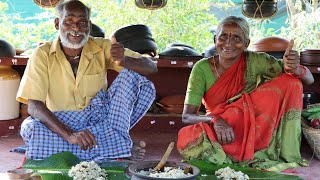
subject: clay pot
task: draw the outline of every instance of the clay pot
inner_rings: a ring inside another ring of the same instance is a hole
[[[191,46],[183,43],[171,43],[167,45],[166,48],[174,47],[178,46],[187,47],[193,49],[195,49]]]
[[[157,106],[158,104],[164,112],[171,113],[182,114],[184,106],[184,102],[185,96],[183,95],[174,95],[172,96],[167,96],[163,98],[157,102]]]
[[[300,54],[301,64],[306,65],[310,65],[319,66],[320,64],[320,49],[306,49],[302,51],[301,52]]]
[[[167,113],[182,114],[183,112],[184,105],[173,105],[165,106],[160,103],[157,102],[156,104],[159,106],[160,106],[161,110]]]
[[[140,8],[154,10],[154,9],[158,9],[163,7],[167,4],[167,0],[135,0],[135,4]]]
[[[173,46],[171,47],[166,48],[163,52],[159,53],[159,58],[162,59],[160,58],[168,59],[172,58],[177,60],[181,59],[182,60],[189,60],[185,58],[187,57],[191,58],[195,60],[200,60],[198,59],[204,58],[193,49],[186,46]]]
[[[126,172],[127,175],[131,177],[131,179],[136,180],[162,180],[165,178],[160,178],[150,177],[146,175],[139,173],[141,170],[148,171],[156,166],[159,162],[160,161],[142,161],[130,165],[127,169]],[[197,177],[200,173],[200,169],[192,165],[186,163],[176,162],[169,162],[171,161],[167,162],[165,166],[168,167],[180,167],[181,169],[188,168],[190,167],[192,176],[187,177],[183,178],[176,178],[176,180],[196,180]],[[169,178],[172,179],[174,178]]]
[[[210,46],[206,48],[203,54],[203,57],[207,58],[211,57],[215,55],[216,51],[215,45],[210,45]]]
[[[273,36],[274,37],[269,37],[263,38],[254,42],[251,50],[258,52],[285,52],[286,48],[287,49],[289,42],[287,39],[282,38]]]
[[[156,54],[157,47],[155,41],[152,37],[152,34],[148,26],[140,24],[135,24],[137,25],[132,25],[123,27],[119,29],[114,32],[114,37],[116,38],[117,42],[124,44],[124,47],[140,53],[141,54],[148,54],[150,51],[152,54]]]
[[[61,0],[33,0],[35,4],[36,4],[41,7],[46,8],[52,8],[58,5],[60,1]]]
[[[278,3],[273,0],[255,1],[257,0],[244,0],[242,6],[242,14],[247,17],[250,18],[267,18],[271,17],[276,14],[276,13],[278,9],[277,4]]]
[[[94,24],[92,24],[90,35],[90,36],[95,37],[100,37],[104,38],[105,36],[105,34],[103,30],[102,31],[102,27],[101,29],[98,25]]]
[[[170,96],[167,96],[159,100],[159,104],[160,103],[165,106],[180,105],[184,105],[185,96],[183,95],[174,95]]]
[[[3,39],[0,39],[0,57],[14,57],[16,55],[16,51],[15,49],[10,43]]]

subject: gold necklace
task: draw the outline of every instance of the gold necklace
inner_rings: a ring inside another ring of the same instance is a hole
[[[220,77],[220,75],[217,70],[216,65],[214,57],[213,59],[214,69],[218,77],[219,79]]]

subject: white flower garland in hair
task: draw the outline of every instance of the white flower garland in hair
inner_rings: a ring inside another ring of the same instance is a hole
[[[72,180],[106,180],[107,178],[107,174],[105,169],[101,169],[98,164],[97,165],[94,161],[88,162],[82,161],[84,162],[81,162],[75,166],[74,166],[69,170],[68,175],[74,179]]]

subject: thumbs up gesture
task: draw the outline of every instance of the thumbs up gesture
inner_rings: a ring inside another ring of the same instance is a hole
[[[297,51],[293,50],[292,49],[294,45],[294,41],[292,40],[290,40],[290,41],[283,57],[284,67],[285,71],[289,73],[296,74],[294,75],[299,75],[301,72],[301,68],[299,68],[300,62],[300,57]]]

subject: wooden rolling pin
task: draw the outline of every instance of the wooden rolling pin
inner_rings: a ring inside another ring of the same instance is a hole
[[[174,147],[174,142],[171,142],[168,147],[165,153],[160,161],[157,165],[158,166],[154,167],[153,171],[159,171],[164,167],[171,152]]]

